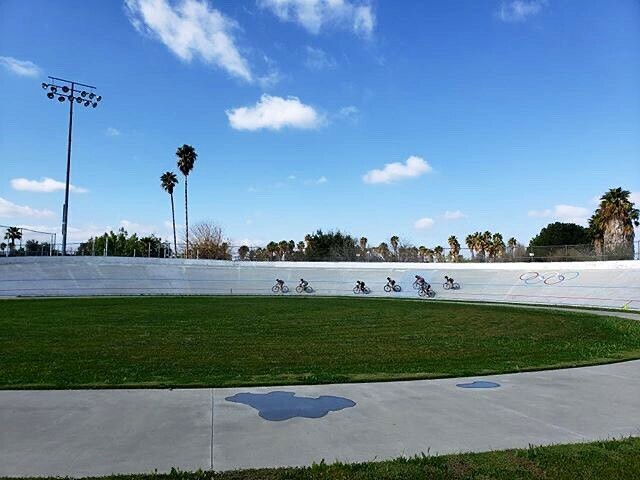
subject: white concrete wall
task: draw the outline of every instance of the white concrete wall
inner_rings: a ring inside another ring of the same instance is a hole
[[[15,258],[0,258],[0,297],[31,296],[129,295],[178,294],[182,295],[201,294],[211,295],[230,294],[272,295],[271,289],[277,277],[285,280],[292,291],[287,295],[296,295],[294,288],[301,277],[306,279],[315,290],[314,295],[337,295],[354,296],[352,290],[356,280],[364,280],[371,289],[371,296],[390,296],[418,298],[412,286],[414,275],[419,274],[432,284],[439,299],[449,299],[613,307],[640,310],[640,261],[552,263],[460,264],[383,263],[237,262],[194,260],[103,257],[37,257]],[[388,275],[402,285],[402,293],[386,293],[382,290]],[[463,287],[458,291],[445,291],[442,287],[444,275],[453,276]]]

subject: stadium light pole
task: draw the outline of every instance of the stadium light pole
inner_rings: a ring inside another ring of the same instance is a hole
[[[65,190],[65,198],[63,207],[62,226],[62,256],[66,255],[68,215],[70,180],[71,151],[74,102],[86,107],[91,107],[96,108],[103,98],[95,92],[96,87],[77,82],[49,76],[49,82],[43,82],[41,85],[44,90],[47,90],[47,97],[52,100],[56,98],[60,103],[64,103],[66,99],[69,103],[69,118]]]

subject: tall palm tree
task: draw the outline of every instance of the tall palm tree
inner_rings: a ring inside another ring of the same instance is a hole
[[[287,241],[283,240],[278,243],[278,252],[279,260],[285,260],[287,252],[288,252],[289,245]]]
[[[188,211],[188,177],[194,167],[195,162],[197,158],[197,154],[195,150],[192,146],[185,144],[177,149],[176,154],[178,158],[177,165],[179,169],[185,178],[185,222],[186,244],[186,257],[189,258],[189,234]]]
[[[279,248],[277,242],[276,244],[273,240],[267,244],[266,249],[269,255],[269,260],[272,261],[274,260]]]
[[[630,199],[630,192],[619,187],[608,191],[601,197],[599,206],[589,222],[591,227],[596,245],[600,244],[600,249],[604,248],[605,251],[622,251],[626,254],[630,253],[633,258],[634,227],[640,226],[640,212]]]
[[[8,227],[4,235],[4,239],[9,240],[10,252],[15,251],[15,241],[22,239],[22,232],[19,228],[15,227]]]
[[[516,237],[512,237],[508,239],[507,244],[507,245],[509,249],[509,253],[513,259],[515,256],[515,250],[517,247],[518,243]]]
[[[484,260],[485,256],[486,258],[487,249],[488,251],[491,244],[492,234],[489,230],[479,234],[479,243],[478,247],[480,251],[479,252]]]
[[[436,256],[437,261],[439,262],[443,262],[444,260],[443,254],[444,250],[444,249],[442,246],[438,245],[433,250]]]
[[[422,262],[425,262],[425,258],[427,254],[427,249],[424,245],[418,247],[418,252]]]
[[[383,242],[377,247],[378,254],[385,260],[387,260],[390,252],[389,253],[389,248],[387,243]]]
[[[395,235],[390,238],[390,243],[393,250],[394,256],[395,257],[399,256],[398,255],[399,237]]]
[[[361,260],[365,260],[367,248],[368,239],[366,237],[362,236],[359,240],[359,247],[361,251]]]
[[[475,258],[475,251],[476,239],[475,234],[470,234],[465,237],[465,242],[470,252],[472,262]]]
[[[172,217],[173,230],[174,244],[174,254],[177,254],[177,244],[176,231],[175,216],[174,201],[173,192],[175,187],[178,183],[177,177],[175,173],[167,171],[160,178],[161,182],[161,186],[170,196],[171,201]]]
[[[453,262],[458,262],[459,258],[460,248],[460,244],[456,236],[453,235],[448,238],[448,242],[450,249],[450,256]]]
[[[498,233],[494,233],[491,238],[491,240],[489,244],[490,256],[494,258],[496,257],[500,257],[504,254],[505,246],[502,234]]]

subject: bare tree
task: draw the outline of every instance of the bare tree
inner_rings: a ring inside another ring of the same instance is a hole
[[[189,232],[191,240],[190,243],[192,250],[196,252],[198,258],[210,259],[227,260],[231,258],[229,245],[224,236],[222,229],[212,222],[200,222],[191,227]]]

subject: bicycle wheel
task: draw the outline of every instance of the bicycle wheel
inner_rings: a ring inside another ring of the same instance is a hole
[[[387,285],[384,286],[384,291],[388,293],[389,292],[391,292],[391,286],[387,284]]]
[[[460,285],[461,284],[456,283],[455,282],[453,286],[454,290],[459,290],[461,288]]]
[[[400,292],[401,290],[401,286],[396,284],[394,287],[394,291],[396,292]]]
[[[443,288],[446,290],[449,290],[451,287],[451,285],[447,282],[443,284]]]
[[[286,285],[282,287],[282,292],[284,293],[288,293],[289,291],[289,287],[287,287]]]
[[[428,296],[431,298],[434,298],[436,295],[435,291],[431,290],[428,292]]]
[[[298,293],[302,293],[303,291],[303,287],[299,285],[296,288],[296,292]]]
[[[421,289],[418,291],[418,295],[421,297],[425,297],[427,295],[427,291],[425,289]]]
[[[309,293],[313,293],[313,291],[314,291],[312,287],[308,286],[305,288],[305,292],[311,294]]]
[[[360,293],[360,288],[356,286],[356,287],[353,288],[353,293],[356,294]]]
[[[416,281],[414,281],[413,285],[413,289],[418,290],[419,290],[420,286],[420,284]]]
[[[367,287],[365,286],[363,290],[363,293],[367,294],[371,292],[370,291],[369,287]]]
[[[274,285],[271,290],[272,290],[273,293],[277,293],[280,289],[281,288],[277,285]]]

